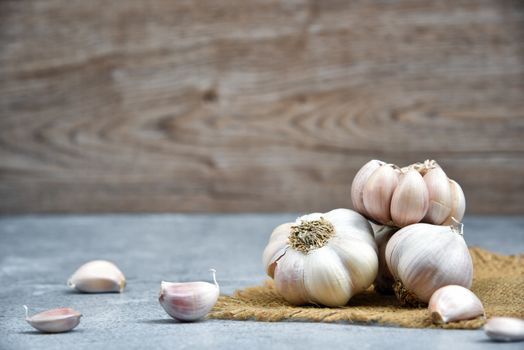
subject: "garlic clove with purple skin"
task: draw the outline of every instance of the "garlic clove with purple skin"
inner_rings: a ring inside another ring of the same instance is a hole
[[[390,205],[393,194],[399,182],[399,173],[391,165],[384,165],[373,172],[364,186],[363,197],[364,206],[369,216],[378,222],[385,225],[391,223]]]
[[[482,303],[474,293],[464,287],[456,285],[449,285],[441,288],[434,292],[430,299],[428,308],[431,313],[433,323],[439,324],[457,321],[472,319],[484,315],[484,309]]]
[[[69,308],[61,308],[53,309],[36,314],[30,317],[28,315],[28,307],[24,305],[26,316],[26,321],[34,328],[42,332],[49,333],[60,333],[69,331],[75,328],[80,323],[81,314],[73,309]]]
[[[452,208],[452,191],[450,182],[444,171],[435,162],[433,168],[429,169],[423,177],[423,179],[427,186],[429,198],[429,205],[428,210],[423,220],[426,222],[434,224],[442,224],[447,219],[451,212]]]
[[[484,330],[487,336],[492,339],[496,341],[507,342],[516,341],[520,341],[524,340],[524,320],[516,318],[508,317],[494,317],[490,318],[484,326]]]
[[[364,188],[368,180],[373,173],[382,166],[385,165],[385,162],[378,160],[371,160],[362,167],[357,173],[354,178],[352,182],[351,189],[351,198],[353,205],[354,209],[360,213],[367,216],[368,214],[364,205],[363,198],[363,194]]]
[[[180,321],[196,321],[205,317],[211,310],[218,300],[219,292],[219,286],[216,280],[216,270],[212,269],[214,284],[206,282],[173,283],[162,281],[159,301],[166,312],[172,317]]]
[[[117,266],[111,262],[104,260],[95,260],[86,263],[77,269],[67,282],[68,286],[82,292],[92,293],[123,292],[126,282],[125,276]]]
[[[409,168],[407,171],[401,174],[398,185],[395,190],[391,199],[391,216],[395,226],[404,227],[408,225],[417,223],[422,220],[426,214],[429,205],[428,190],[421,174],[413,168]]]
[[[442,225],[448,225],[453,223],[453,220],[461,221],[464,215],[466,207],[466,201],[464,193],[460,185],[455,181],[450,179],[449,181],[451,192],[451,211],[448,217]]]

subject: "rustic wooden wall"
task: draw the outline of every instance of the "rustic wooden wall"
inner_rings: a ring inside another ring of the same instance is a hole
[[[481,0],[477,1],[302,1],[189,0],[121,1],[82,0],[0,1],[0,213],[39,212],[176,211],[311,211],[350,205],[349,184],[359,167],[372,157],[403,164],[434,157],[465,188],[469,213],[524,213],[524,1]]]

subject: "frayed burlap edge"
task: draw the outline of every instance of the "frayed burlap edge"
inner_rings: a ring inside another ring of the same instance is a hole
[[[208,318],[235,320],[280,321],[341,322],[345,323],[374,324],[412,328],[437,328],[476,329],[482,327],[485,322],[485,318],[450,323],[443,325],[436,325],[432,324],[429,312],[426,308],[407,308],[400,305],[394,296],[382,295],[375,292],[372,287],[366,291],[353,297],[345,307],[332,308],[313,306],[293,306],[289,304],[279,296],[274,287],[273,281],[269,280],[262,286],[252,287],[236,291],[233,296],[221,296]],[[499,255],[480,248],[471,248],[470,252],[474,263],[474,280],[472,290],[480,298],[484,305],[487,318],[494,316],[504,316],[524,318],[524,255],[508,256]]]

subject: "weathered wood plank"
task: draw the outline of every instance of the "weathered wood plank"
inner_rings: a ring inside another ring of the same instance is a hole
[[[436,158],[465,189],[470,213],[524,213],[524,4],[518,1],[297,1],[120,1],[0,1],[0,212],[211,211],[305,211],[350,206],[349,183],[359,167],[372,157],[403,164],[430,158]]]

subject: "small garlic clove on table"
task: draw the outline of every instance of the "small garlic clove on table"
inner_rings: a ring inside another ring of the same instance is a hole
[[[438,324],[471,319],[484,315],[484,309],[482,304],[478,297],[471,291],[461,286],[455,285],[448,285],[437,290],[430,298],[428,307],[431,313],[431,316],[434,323]]]
[[[34,328],[42,332],[49,333],[58,333],[70,331],[76,327],[80,322],[81,314],[73,309],[69,308],[61,308],[53,309],[36,314],[30,317],[28,315],[28,308],[25,304],[24,306],[26,313],[26,321]]]
[[[211,310],[218,300],[219,292],[219,287],[216,278],[216,271],[212,268],[214,284],[206,282],[173,283],[162,281],[159,301],[164,310],[172,317],[180,321],[196,321],[205,317]]]
[[[122,292],[126,284],[126,280],[124,275],[116,265],[111,262],[104,260],[95,260],[84,264],[72,275],[68,281],[68,286],[82,292],[89,293],[120,292]]]
[[[506,317],[493,317],[488,320],[484,327],[484,330],[487,336],[496,341],[503,341],[507,342],[514,341],[520,341],[524,340],[524,320],[516,318]]]

